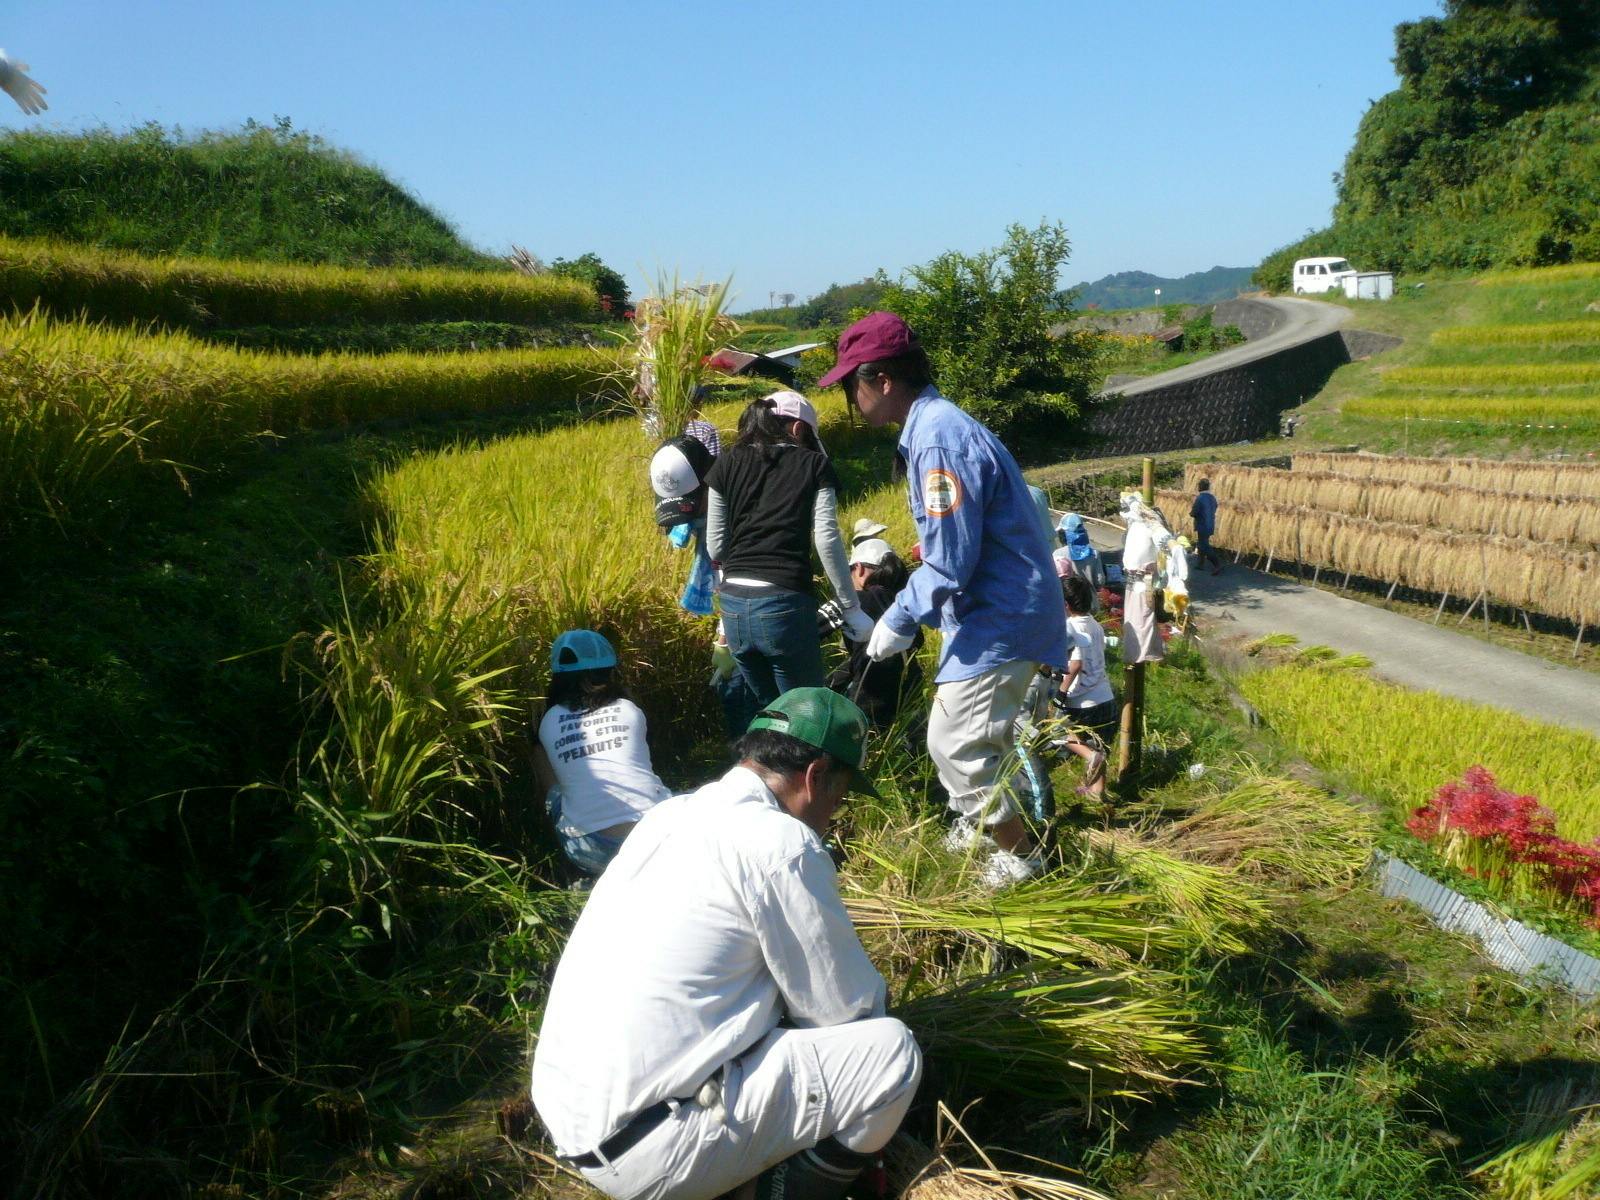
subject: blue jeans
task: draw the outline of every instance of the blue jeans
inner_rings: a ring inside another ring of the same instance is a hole
[[[562,851],[571,863],[580,870],[592,876],[600,875],[621,847],[622,839],[599,832],[579,833],[564,817],[561,787],[551,787],[547,795],[547,810],[554,826]]]
[[[722,621],[728,644],[758,712],[793,687],[825,686],[816,604],[809,595],[775,588],[759,596],[722,595]]]

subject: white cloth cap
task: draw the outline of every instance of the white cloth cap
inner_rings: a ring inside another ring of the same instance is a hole
[[[651,461],[649,470],[652,487],[658,497],[665,499],[674,499],[689,495],[699,487],[701,482],[687,457],[675,446],[668,444],[657,450]]]
[[[873,566],[880,564],[886,555],[893,553],[892,547],[888,542],[878,538],[867,538],[854,545],[849,560],[850,565],[859,564]]]
[[[864,517],[856,520],[853,527],[852,544],[868,539],[875,539],[881,534],[887,531],[888,527],[882,523]]]
[[[814,433],[819,432],[819,420],[814,406],[800,393],[790,390],[781,390],[764,397],[773,404],[775,413],[787,419],[798,419],[809,425]]]

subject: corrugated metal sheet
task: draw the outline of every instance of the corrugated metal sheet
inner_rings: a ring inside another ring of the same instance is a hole
[[[1600,996],[1600,960],[1471,900],[1434,880],[1397,858],[1379,853],[1375,863],[1379,891],[1385,896],[1406,899],[1418,905],[1442,928],[1474,937],[1482,946],[1487,957],[1497,965],[1518,974],[1567,988],[1588,1000]]]

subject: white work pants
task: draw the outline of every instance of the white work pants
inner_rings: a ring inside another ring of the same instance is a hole
[[[754,1177],[767,1168],[832,1136],[850,1150],[868,1154],[884,1147],[901,1124],[921,1076],[921,1056],[915,1041],[904,1023],[886,1016],[820,1029],[776,1029],[724,1070],[722,1106],[707,1108],[691,1100],[680,1105],[661,1124],[614,1161],[581,1171],[588,1183],[617,1200],[709,1200]]]
[[[1014,751],[1013,725],[1038,666],[1033,662],[1019,661],[1002,665],[974,678],[937,684],[928,727],[928,748],[952,810],[964,816],[980,817],[991,827],[1018,813],[1012,781],[1020,765]]]

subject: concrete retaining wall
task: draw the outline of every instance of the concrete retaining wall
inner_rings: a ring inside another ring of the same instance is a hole
[[[1096,455],[1130,454],[1201,447],[1253,439],[1277,432],[1282,411],[1296,406],[1320,390],[1335,369],[1351,360],[1340,333],[1331,333],[1235,367],[1113,402],[1092,421],[1091,429],[1098,439],[1091,452]]]
[[[1400,338],[1349,329],[1317,336],[1246,362],[1110,402],[1090,423],[1095,442],[1083,450],[1085,455],[1123,455],[1187,449],[1250,440],[1277,433],[1282,412],[1297,406],[1320,390],[1337,367],[1399,345]],[[1236,324],[1251,342],[1280,330],[1289,318],[1276,306],[1247,297],[1216,304],[1213,319],[1215,325]]]

